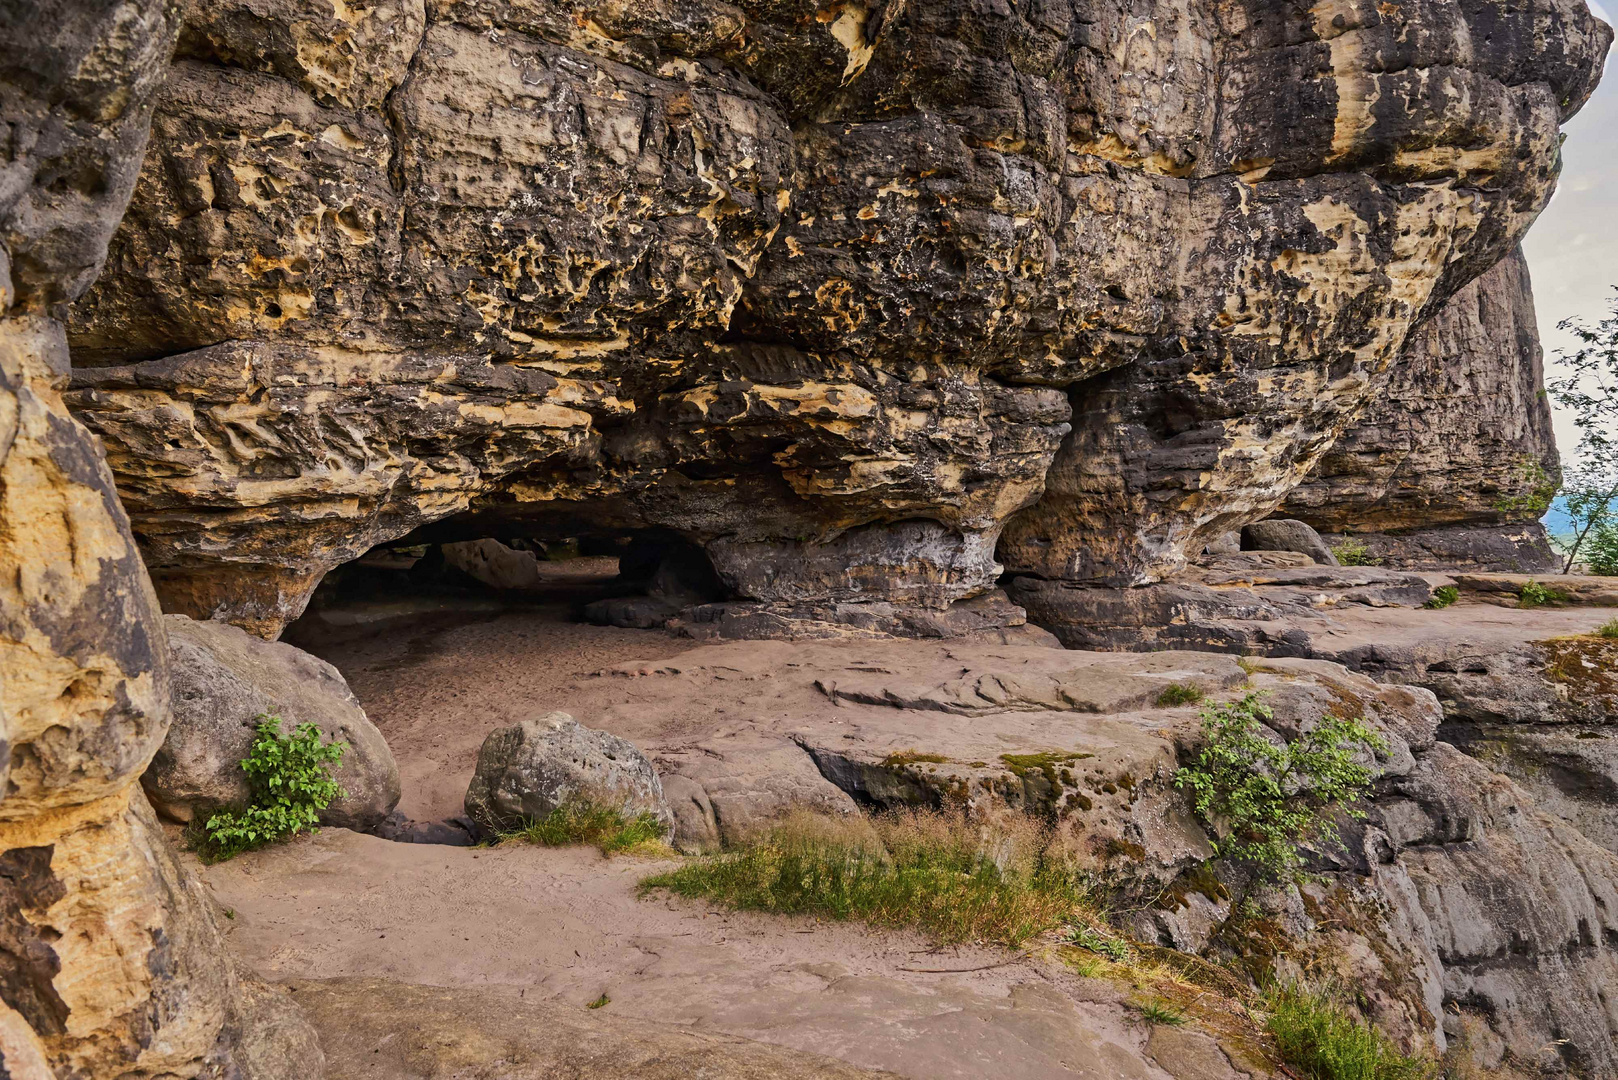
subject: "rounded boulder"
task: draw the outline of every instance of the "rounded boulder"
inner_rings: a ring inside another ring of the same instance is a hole
[[[172,724],[163,744],[141,780],[152,802],[165,815],[183,822],[220,807],[246,805],[252,794],[240,762],[249,755],[259,716],[279,715],[287,735],[300,723],[314,724],[326,741],[348,744],[334,776],[346,793],[320,813],[321,824],[363,831],[374,827],[390,814],[401,797],[397,764],[382,734],[369,720],[340,672],[330,664],[288,644],[261,640],[228,623],[168,615],[163,617],[170,648]]]
[[[519,827],[525,822],[543,819],[560,806],[582,803],[614,809],[628,819],[650,812],[672,829],[674,818],[655,768],[643,752],[632,743],[607,732],[583,726],[565,712],[552,713],[492,732],[480,747],[476,769],[465,798],[465,813],[481,827],[495,831]]]

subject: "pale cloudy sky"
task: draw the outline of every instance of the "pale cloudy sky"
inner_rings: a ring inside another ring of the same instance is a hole
[[[1570,336],[1556,329],[1557,322],[1574,315],[1592,323],[1604,315],[1618,285],[1618,65],[1609,54],[1605,79],[1585,107],[1564,127],[1563,168],[1557,193],[1523,241],[1533,280],[1538,322],[1548,361],[1554,357],[1557,348],[1571,345]],[[1577,442],[1576,430],[1562,416],[1557,421],[1558,442],[1565,457]],[[1590,10],[1610,24],[1614,17],[1594,2]]]

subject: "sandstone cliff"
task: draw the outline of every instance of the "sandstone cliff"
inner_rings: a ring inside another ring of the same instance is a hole
[[[10,4],[0,8],[0,114],[10,134],[0,187],[0,733],[6,784],[0,804],[0,1073],[21,1080],[117,1077],[268,1077],[237,1052],[254,1044],[258,1009],[278,1007],[275,994],[250,1007],[222,945],[207,895],[180,869],[137,782],[169,727],[166,649],[157,605],[97,441],[68,415],[60,394],[68,373],[67,343],[58,316],[95,276],[137,175],[156,89],[180,26],[162,2]],[[319,1076],[320,1052],[311,1044],[276,1065],[276,1075]]]
[[[1323,532],[1367,534],[1358,538],[1386,565],[1410,568],[1472,568],[1541,571],[1556,562],[1537,523],[1560,479],[1528,271],[1520,251],[1516,251],[1461,291],[1416,330],[1359,417],[1320,460],[1309,478],[1289,493],[1280,513],[1303,519]]]
[[[166,607],[275,635],[329,568],[435,520],[446,538],[664,530],[702,544],[732,596],[774,606],[881,601],[938,608],[989,589],[1003,568],[1064,580],[1134,584],[1175,570],[1210,537],[1273,511],[1361,407],[1413,324],[1506,255],[1551,191],[1558,124],[1587,97],[1610,34],[1577,0],[1281,7],[1258,0],[1010,7],[943,0],[875,4],[406,0],[337,9],[308,0],[191,4],[130,213],[112,243],[109,272],[72,320],[77,414],[101,436]]]

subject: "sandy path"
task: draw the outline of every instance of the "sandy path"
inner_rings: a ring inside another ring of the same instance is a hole
[[[636,899],[634,885],[661,864],[637,858],[603,859],[590,849],[544,849],[519,845],[479,850],[398,844],[341,830],[328,831],[201,871],[219,901],[234,914],[225,924],[235,952],[262,973],[278,981],[364,975],[446,986],[501,985],[582,1005],[605,993],[612,1001],[600,1015],[629,1015],[731,1034],[819,1053],[913,1077],[1068,1078],[1166,1080],[1143,1052],[1148,1032],[1121,1006],[1118,988],[996,950],[968,948],[933,951],[915,936],[805,920],[709,911],[703,905],[663,898]],[[957,975],[904,971],[908,968],[962,969],[998,965]]]

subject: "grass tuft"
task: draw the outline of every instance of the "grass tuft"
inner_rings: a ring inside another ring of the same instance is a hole
[[[1171,683],[1161,691],[1156,700],[1156,704],[1161,707],[1172,707],[1200,703],[1204,698],[1205,694],[1201,688],[1193,684]]]
[[[1422,1080],[1432,1075],[1432,1064],[1425,1059],[1404,1055],[1373,1026],[1343,1011],[1324,990],[1307,989],[1294,984],[1269,988],[1263,1003],[1268,1016],[1266,1027],[1282,1059],[1307,1080]]]
[[[1180,1026],[1186,1022],[1186,1016],[1182,1011],[1159,999],[1149,998],[1131,1003],[1147,1023],[1171,1026]]]
[[[1605,638],[1612,639],[1618,639],[1618,618],[1614,618],[1601,625],[1594,631],[1595,635]]]
[[[529,822],[518,828],[496,834],[495,843],[526,842],[544,846],[594,845],[605,855],[632,852],[651,854],[666,854],[667,827],[652,813],[644,813],[628,819],[619,810],[583,802],[560,805],[544,818]]]
[[[592,1010],[603,1008],[611,1002],[610,998],[606,993],[602,993],[598,998],[589,1003],[587,1003],[585,1007]]]
[[[692,863],[642,881],[641,894],[662,888],[682,897],[712,900],[736,909],[862,921],[879,927],[917,927],[942,943],[981,941],[1017,947],[1089,910],[1078,873],[1039,822],[1018,815],[993,823],[973,823],[960,813],[908,809],[864,818],[835,819],[797,812],[737,851]]]

